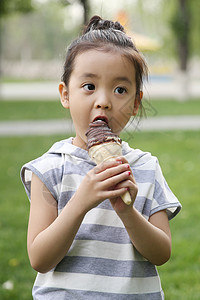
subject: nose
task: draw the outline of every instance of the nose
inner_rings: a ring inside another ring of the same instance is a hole
[[[101,93],[101,95],[98,95],[98,96],[95,102],[95,108],[108,109],[106,110],[111,109],[112,105],[111,106],[111,101],[109,99],[108,95],[105,94],[107,93]]]

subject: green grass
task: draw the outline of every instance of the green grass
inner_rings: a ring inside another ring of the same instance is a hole
[[[130,145],[135,148],[139,148],[145,151],[147,150],[158,156],[164,175],[173,191],[182,203],[183,207],[182,212],[174,219],[170,222],[172,234],[173,246],[172,256],[169,262],[159,268],[163,288],[165,292],[166,300],[194,300],[200,299],[200,270],[199,266],[200,262],[200,254],[199,250],[200,240],[199,232],[200,224],[200,207],[199,202],[200,188],[199,181],[200,141],[199,136],[200,132],[177,132],[147,133],[142,133],[138,132],[134,133],[130,136],[123,136],[123,139],[128,140]],[[30,137],[0,138],[0,163],[1,167],[0,180],[0,210],[1,214],[0,221],[0,229],[1,233],[0,246],[0,299],[8,300],[24,300],[31,299],[31,290],[36,273],[31,268],[27,257],[26,246],[26,234],[29,210],[29,203],[19,177],[19,171],[22,165],[26,162],[37,157],[43,153],[56,141],[66,137],[62,136],[49,136],[47,137]],[[10,279],[14,284],[14,289],[9,291],[2,288],[2,283]]]
[[[9,120],[7,121],[16,120],[29,120],[52,119],[56,119],[65,118],[65,117],[69,118],[70,112],[69,114],[69,110],[64,109],[59,101],[46,101],[42,100],[44,101],[0,101],[0,120],[2,121]]]
[[[64,109],[58,100],[54,101],[46,101],[0,101],[0,120],[28,120],[49,119],[70,118],[69,110]],[[144,100],[143,103],[147,116],[155,116],[178,115],[200,115],[200,100],[192,100],[184,102],[180,102],[169,100],[156,100],[148,101]]]
[[[166,116],[187,115],[200,115],[200,101],[198,100],[190,100],[182,102],[173,100],[155,100],[145,101],[144,99],[144,107],[148,116]]]

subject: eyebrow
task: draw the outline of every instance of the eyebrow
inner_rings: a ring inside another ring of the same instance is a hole
[[[118,81],[123,81],[129,83],[131,86],[132,84],[132,83],[130,79],[128,77],[124,76],[118,76],[120,77],[116,77],[115,80]]]
[[[82,78],[98,78],[98,75],[91,73],[85,73],[80,76]]]
[[[115,77],[114,80],[115,81],[123,81],[129,83],[131,86],[132,84],[132,83],[130,79],[128,77],[124,76],[117,76],[119,77]],[[99,76],[93,73],[85,73],[79,77],[83,78],[98,78]]]

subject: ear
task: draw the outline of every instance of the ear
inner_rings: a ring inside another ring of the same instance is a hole
[[[64,82],[61,82],[59,85],[59,90],[61,103],[64,108],[69,109],[69,95],[68,90]]]
[[[134,103],[134,107],[132,115],[134,116],[137,115],[140,105],[141,101],[143,97],[143,91],[140,91],[139,95],[136,95],[135,102]]]

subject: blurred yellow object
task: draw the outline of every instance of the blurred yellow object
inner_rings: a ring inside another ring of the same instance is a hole
[[[14,258],[10,259],[8,263],[10,265],[8,266],[17,267],[18,266],[20,262],[19,261],[17,258]]]
[[[120,23],[125,29],[126,33],[131,39],[134,43],[138,49],[138,50],[143,51],[156,51],[161,48],[161,43],[157,40],[147,36],[130,30],[130,24],[128,14],[124,11],[119,11],[115,19],[120,22]]]
[[[139,50],[142,51],[158,51],[156,50],[160,49],[161,45],[158,41],[147,36],[134,32],[127,31],[126,33],[131,39]]]
[[[120,22],[120,23],[125,29],[129,27],[128,25],[128,21],[129,21],[128,15],[125,11],[121,10],[122,11],[119,11],[116,17],[116,21]]]

